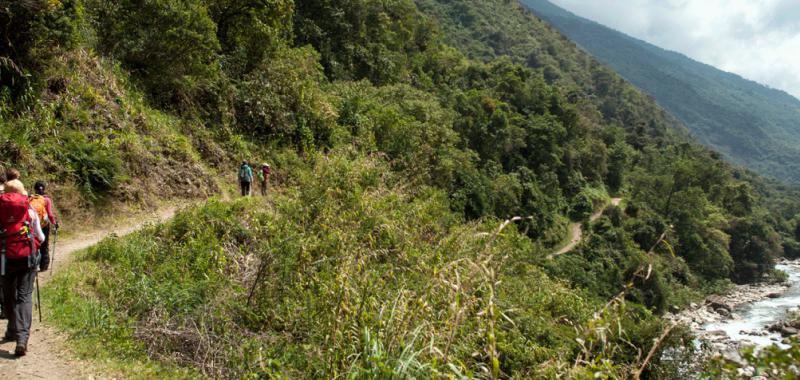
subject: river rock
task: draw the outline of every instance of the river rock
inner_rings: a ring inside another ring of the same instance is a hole
[[[740,354],[737,349],[733,348],[727,348],[721,352],[723,358],[728,361],[736,364],[741,366],[745,366],[746,362],[742,358]]]
[[[717,296],[711,296],[707,298],[707,302],[711,308],[715,310],[720,309],[724,309],[730,313],[733,308],[728,304],[724,298]]]
[[[765,336],[769,334],[765,331],[757,330],[742,330],[741,329],[740,334],[744,335],[755,336]]]
[[[717,308],[719,309],[715,309],[715,311],[716,313],[721,315],[721,316],[729,318],[731,317],[731,313],[729,310],[722,308]]]
[[[793,336],[798,335],[799,331],[795,327],[785,326],[780,329],[780,331],[781,335],[785,337]]]
[[[770,332],[777,333],[781,332],[784,327],[785,327],[783,323],[779,322],[768,326],[767,329]]]
[[[737,369],[737,376],[740,378],[750,378],[755,375],[755,370],[756,369],[751,366],[747,366],[742,368]]]
[[[774,299],[782,297],[782,294],[777,292],[772,292],[774,293],[770,293],[765,297],[772,299]]]

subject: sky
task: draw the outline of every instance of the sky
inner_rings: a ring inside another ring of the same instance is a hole
[[[784,91],[800,98],[800,0],[550,0],[554,3],[576,14],[666,49],[679,52],[699,61]]]

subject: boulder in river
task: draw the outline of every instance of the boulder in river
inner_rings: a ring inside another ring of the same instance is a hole
[[[782,294],[777,292],[772,292],[774,293],[770,293],[765,297],[772,299],[774,299],[782,297]]]
[[[794,336],[798,335],[798,333],[800,333],[796,328],[788,326],[783,326],[780,331],[781,335],[785,337]]]
[[[728,313],[732,312],[732,307],[728,304],[726,300],[721,297],[717,296],[711,296],[707,298],[707,302],[711,308],[715,310],[722,309],[728,311]]]
[[[781,323],[779,322],[774,324],[766,326],[766,327],[769,332],[776,333],[781,331],[781,329],[785,326]]]
[[[728,361],[737,364],[741,366],[745,366],[746,362],[742,358],[738,350],[734,348],[730,347],[721,352],[723,358]]]

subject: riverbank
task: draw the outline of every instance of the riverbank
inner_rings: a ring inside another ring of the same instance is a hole
[[[710,296],[701,304],[694,304],[677,314],[669,314],[664,317],[675,323],[687,326],[695,333],[701,346],[712,354],[719,354],[735,359],[739,350],[746,346],[765,347],[775,344],[781,346],[784,338],[798,334],[790,325],[783,328],[783,320],[800,305],[800,261],[782,261],[776,267],[788,274],[788,280],[782,283],[772,283],[737,285],[726,294]]]

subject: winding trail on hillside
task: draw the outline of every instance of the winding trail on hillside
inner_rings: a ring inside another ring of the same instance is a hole
[[[46,318],[40,325],[36,308],[34,305],[34,317],[27,355],[17,359],[13,355],[16,342],[5,342],[0,345],[0,379],[44,379],[51,380],[90,378],[94,379],[100,377],[89,363],[74,358],[66,347],[66,336],[49,327]],[[112,235],[123,236],[136,231],[147,225],[171,219],[180,207],[171,206],[151,213],[140,216],[134,221],[124,222],[105,228],[77,235],[68,239],[58,240],[53,263],[50,271],[38,274],[40,285],[46,284],[55,274],[71,262],[75,253],[98,243],[103,239]],[[2,321],[0,334],[5,330],[8,321]]]
[[[564,246],[557,251],[548,256],[548,259],[552,259],[559,256],[567,253],[573,250],[581,241],[583,237],[583,222],[570,223],[569,230],[570,241]],[[608,206],[606,205],[593,213],[589,218],[589,222],[593,222],[597,220]],[[618,206],[622,202],[622,198],[612,198],[609,205]]]

